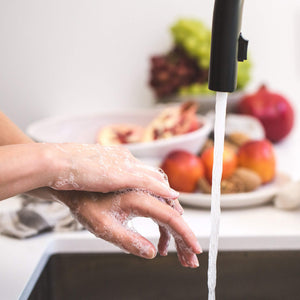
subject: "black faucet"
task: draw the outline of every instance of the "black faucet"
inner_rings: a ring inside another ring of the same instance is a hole
[[[245,0],[215,0],[212,26],[211,49],[209,75],[209,89],[222,92],[232,92],[236,89],[237,81],[237,62],[247,59],[247,53],[248,41],[243,38],[240,32],[243,6]]]

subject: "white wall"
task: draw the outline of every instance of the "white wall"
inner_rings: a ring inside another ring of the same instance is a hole
[[[171,44],[168,28],[178,17],[193,16],[201,18],[210,26],[213,7],[213,0],[129,0],[125,1],[119,0],[0,0],[0,109],[24,129],[31,121],[52,115],[93,111],[121,106],[129,108],[150,106],[153,102],[153,96],[147,85],[149,64],[148,59],[150,55],[167,51]],[[243,23],[243,34],[251,41],[249,46],[255,65],[252,87],[263,81],[280,90],[287,91],[291,81],[300,81],[300,39],[295,37],[300,37],[300,5],[298,0],[245,0]]]

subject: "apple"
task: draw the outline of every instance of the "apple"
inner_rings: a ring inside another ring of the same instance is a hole
[[[260,120],[265,130],[266,138],[275,143],[280,141],[284,138],[289,134],[293,127],[294,121],[294,112],[292,107],[288,100],[283,96],[277,93],[272,92],[267,89],[265,85],[262,85],[256,93],[244,96],[239,103],[237,109],[239,113],[253,116]]]
[[[183,150],[174,150],[167,155],[164,159],[160,167],[165,172],[168,177],[169,183],[172,188],[176,190],[181,192],[185,192],[189,193],[194,192],[197,186],[197,182],[200,178],[204,176],[204,168],[202,163],[201,158],[187,151]]]
[[[238,165],[241,167],[247,168],[257,173],[261,177],[262,183],[266,183],[271,181],[275,177],[276,171],[276,163],[275,154],[272,143],[265,139],[263,140],[252,140],[245,143],[240,147],[237,154],[238,158]]]
[[[238,162],[236,153],[228,146],[224,145],[223,158],[223,163],[222,180],[225,179],[229,178],[234,172],[237,166],[237,162]],[[213,166],[214,148],[213,146],[208,148],[202,153],[201,158],[204,165],[206,179],[208,180],[211,185],[212,181],[212,172]]]

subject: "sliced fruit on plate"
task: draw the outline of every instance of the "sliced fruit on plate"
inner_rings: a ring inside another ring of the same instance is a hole
[[[144,134],[144,128],[140,126],[133,124],[112,124],[114,125],[109,125],[101,128],[97,135],[96,142],[102,145],[115,145],[133,143],[141,142],[143,134]]]
[[[159,139],[167,138],[178,135],[187,133],[199,129],[201,125],[198,120],[196,114],[198,106],[195,102],[189,101],[179,106],[173,107],[169,107],[165,109],[146,127],[143,138],[143,141],[147,142]]]

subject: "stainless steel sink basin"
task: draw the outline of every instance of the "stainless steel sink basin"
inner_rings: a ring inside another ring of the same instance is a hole
[[[207,252],[199,256],[200,269],[188,269],[180,266],[175,253],[171,253],[166,257],[158,257],[153,260],[145,260],[129,255],[117,253],[89,254],[58,254],[51,256],[33,290],[29,299],[57,300],[64,299],[80,300],[97,299],[128,299],[132,300],[139,299],[207,299]],[[281,299],[300,299],[300,251],[254,251],[252,252],[220,252],[218,256],[218,277],[216,293],[216,298],[221,300],[248,299]]]

